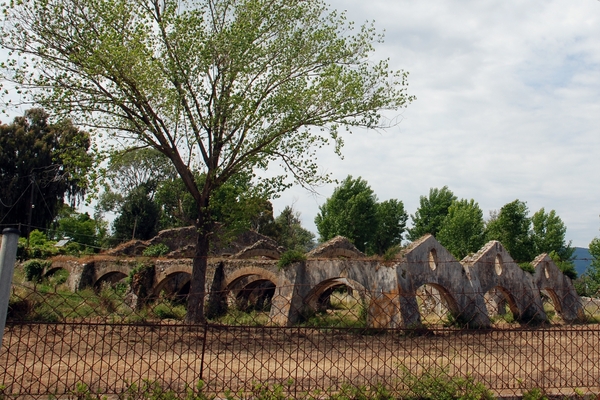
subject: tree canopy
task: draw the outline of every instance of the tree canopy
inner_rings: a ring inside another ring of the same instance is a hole
[[[88,134],[74,127],[70,121],[66,120],[56,123],[50,123],[48,114],[43,109],[29,109],[24,116],[15,118],[11,125],[0,125],[0,225],[27,225],[30,217],[32,227],[46,228],[57,215],[65,199],[69,200],[73,203],[83,198],[89,183],[88,175],[91,171],[94,158],[90,151],[90,138]]]
[[[482,211],[478,204],[473,199],[469,200],[463,199],[461,200],[454,200],[448,209],[448,213],[442,223],[437,238],[439,242],[459,260],[470,254],[478,251],[485,244],[484,231],[485,226]]]
[[[553,209],[546,214],[544,207],[535,213],[533,217],[529,217],[529,210],[526,204],[518,199],[503,206],[497,213],[493,213],[486,227],[486,240],[499,240],[516,262],[523,264],[531,262],[536,256],[542,253],[548,253],[563,273],[573,279],[577,276],[572,259],[574,250],[565,238],[566,232],[566,225]]]
[[[405,227],[407,216],[402,202],[395,199],[389,200],[378,204],[377,197],[366,181],[361,178],[354,179],[349,175],[339,186],[335,188],[333,193],[320,208],[315,220],[321,241],[326,241],[338,235],[344,236],[350,240],[360,251],[381,254],[390,247],[401,242]]]
[[[71,114],[76,122],[101,128],[124,140],[154,147],[170,159],[198,208],[198,240],[192,275],[187,318],[191,321],[202,321],[208,248],[214,230],[210,204],[213,193],[233,176],[268,168],[272,162],[279,162],[283,172],[279,174],[256,174],[255,178],[273,194],[296,181],[308,186],[328,178],[319,173],[315,149],[331,141],[339,153],[342,142],[339,128],[358,126],[370,128],[381,126],[380,110],[401,108],[413,100],[406,92],[406,72],[390,70],[386,60],[374,61],[372,44],[382,39],[371,24],[355,29],[343,13],[331,12],[321,0],[188,0],[141,0],[27,0],[7,4],[0,40],[2,47],[29,58],[3,64],[5,78],[16,83],[20,90],[32,90],[36,101],[54,112]],[[207,177],[201,183],[195,179],[198,170]]]
[[[428,197],[420,196],[420,205],[415,214],[411,216],[413,226],[409,230],[408,240],[414,241],[426,234],[431,234],[436,237],[447,214],[450,206],[457,198],[447,186],[440,189],[436,188],[431,188]]]

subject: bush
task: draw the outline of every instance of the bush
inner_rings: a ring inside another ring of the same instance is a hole
[[[23,265],[23,269],[25,274],[26,281],[33,281],[38,282],[42,277],[44,269],[50,266],[52,262],[38,259],[27,260]]]
[[[303,252],[296,250],[288,250],[282,254],[278,262],[279,269],[282,269],[294,263],[304,261],[306,260],[306,256]]]
[[[446,369],[435,367],[429,370],[424,371],[418,375],[413,374],[405,367],[401,367],[402,372],[402,376],[401,380],[403,385],[408,388],[401,398],[411,400],[442,399],[453,400],[451,399],[470,400],[491,400],[495,398],[490,391],[480,382],[476,382],[472,377],[468,376],[466,378],[460,377],[451,377]]]
[[[159,257],[167,254],[171,251],[170,250],[168,246],[162,243],[154,245],[152,245],[147,247],[143,252],[143,256],[150,257]]]

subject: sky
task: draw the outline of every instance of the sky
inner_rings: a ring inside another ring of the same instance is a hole
[[[348,18],[359,24],[373,20],[379,31],[385,32],[385,43],[377,45],[372,61],[388,58],[393,69],[409,71],[409,93],[418,98],[406,108],[385,116],[399,122],[387,130],[370,131],[357,129],[344,137],[343,160],[330,150],[318,153],[322,170],[340,181],[349,175],[365,178],[381,201],[393,198],[403,201],[408,214],[415,214],[420,196],[428,195],[430,188],[449,187],[458,198],[474,199],[483,210],[485,219],[489,213],[516,199],[527,202],[531,215],[541,208],[556,211],[568,227],[567,238],[575,246],[586,247],[595,236],[600,236],[600,183],[595,177],[600,169],[600,0],[425,0],[330,0],[331,8],[347,12]],[[287,205],[294,205],[306,228],[317,233],[314,219],[325,200],[332,194],[335,184],[318,187],[316,194],[295,186],[273,201],[276,216]]]
[[[358,24],[374,20],[378,30],[385,32],[385,42],[377,47],[372,60],[389,58],[391,68],[409,71],[409,93],[418,98],[406,108],[387,116],[401,121],[385,131],[356,130],[345,136],[344,159],[339,159],[332,151],[320,153],[320,166],[340,181],[348,175],[365,178],[381,201],[393,198],[402,200],[408,213],[413,215],[419,206],[419,196],[428,195],[430,189],[448,186],[458,198],[475,199],[488,219],[489,213],[516,199],[526,202],[531,215],[541,208],[555,210],[567,226],[567,238],[575,246],[586,247],[593,238],[600,235],[600,183],[597,178],[600,167],[600,1],[594,0],[429,0],[425,1],[403,0],[332,0],[331,8],[346,11],[349,18]],[[316,233],[315,216],[336,185],[317,187],[317,195],[299,187],[291,188],[273,202],[276,216],[286,205],[293,204],[306,228]]]

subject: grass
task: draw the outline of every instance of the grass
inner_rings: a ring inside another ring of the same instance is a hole
[[[437,367],[415,374],[402,366],[397,381],[387,385],[378,383],[371,385],[359,385],[348,383],[343,383],[337,387],[320,390],[315,390],[297,393],[294,387],[294,381],[290,379],[284,383],[268,384],[257,382],[253,383],[249,390],[242,390],[238,392],[225,391],[224,396],[218,397],[228,400],[240,400],[244,399],[263,400],[288,400],[300,398],[308,400],[391,400],[395,399],[418,400],[493,400],[493,394],[481,383],[477,382],[471,377],[454,377],[449,375],[447,370]],[[118,397],[125,399],[157,399],[173,400],[177,399],[198,400],[216,399],[216,396],[205,392],[205,385],[203,381],[199,381],[195,387],[187,387],[182,393],[163,388],[159,382],[155,381],[145,380],[139,386],[133,383],[128,385],[126,390]],[[101,393],[93,393],[88,386],[82,383],[78,383],[70,394],[78,399],[85,400],[101,398]],[[539,389],[534,389],[524,393],[523,398],[529,400],[543,400],[547,399]]]
[[[304,316],[305,320],[301,326],[312,327],[345,328],[367,328],[367,307],[364,301],[351,295],[344,291],[334,291],[330,297],[330,308],[317,312],[313,310],[306,310]]]

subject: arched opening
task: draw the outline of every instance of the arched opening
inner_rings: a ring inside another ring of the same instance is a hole
[[[68,270],[61,267],[56,267],[58,268],[53,268],[49,269],[45,272],[44,279],[46,279],[50,285],[55,287],[62,284],[66,283],[68,278],[70,274]]]
[[[188,272],[175,272],[170,274],[157,285],[154,290],[154,294],[159,298],[168,300],[180,304],[184,304],[189,293],[191,276]]]
[[[369,297],[367,292],[361,284],[351,279],[339,277],[326,280],[320,283],[313,288],[304,299],[301,322],[307,326],[332,327],[367,327]]]
[[[543,308],[545,312],[549,322],[555,324],[559,324],[564,322],[561,317],[562,311],[560,299],[555,291],[549,288],[540,291],[540,295],[542,300]]]
[[[484,296],[485,303],[487,312],[493,326],[502,326],[514,324],[519,318],[519,311],[513,296],[508,290],[500,286],[496,286],[489,290]]]
[[[94,290],[97,292],[107,287],[115,289],[118,286],[125,286],[125,280],[128,276],[124,273],[119,271],[111,271],[101,276],[94,284]]]
[[[275,293],[276,285],[270,280],[258,275],[247,275],[239,278],[230,283],[226,289],[228,293],[228,304],[234,305],[236,309],[245,312],[258,311],[269,312],[271,307],[272,299]]]
[[[428,326],[450,326],[455,324],[460,316],[458,306],[454,298],[447,289],[440,285],[433,283],[428,283],[419,287],[416,292],[418,306],[422,324]]]

